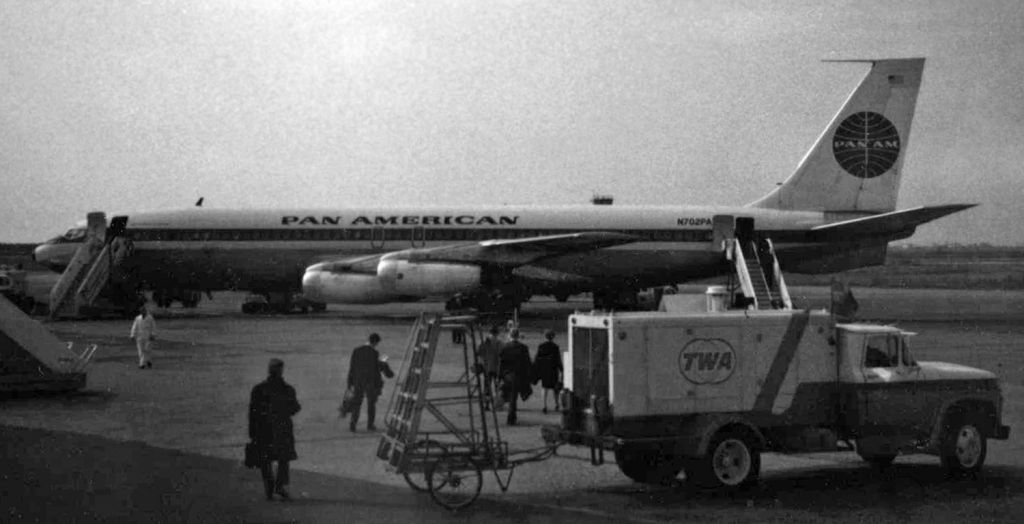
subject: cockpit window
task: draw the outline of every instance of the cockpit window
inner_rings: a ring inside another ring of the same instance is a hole
[[[66,232],[63,236],[64,239],[68,241],[77,241],[81,240],[85,237],[86,233],[85,228],[72,228]]]

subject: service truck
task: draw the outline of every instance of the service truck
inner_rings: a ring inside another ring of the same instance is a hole
[[[565,355],[565,385],[561,425],[543,428],[544,437],[550,442],[589,446],[595,464],[603,461],[604,451],[612,451],[619,469],[632,480],[645,483],[665,483],[684,471],[688,481],[711,488],[739,488],[758,479],[762,452],[798,453],[851,450],[870,462],[885,466],[899,454],[922,453],[937,455],[950,474],[976,473],[985,462],[988,439],[1008,439],[1009,428],[1002,423],[1002,396],[997,376],[987,371],[949,363],[916,361],[910,350],[911,333],[892,326],[835,322],[827,311],[781,309],[685,313],[577,313],[569,317],[569,350]]]

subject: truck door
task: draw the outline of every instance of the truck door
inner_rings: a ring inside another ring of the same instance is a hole
[[[903,339],[900,333],[881,333],[868,335],[865,339],[863,358],[863,372],[864,382],[858,389],[862,407],[860,425],[866,434],[887,435],[905,435],[913,432],[922,425],[922,420],[928,418],[929,414],[922,413],[916,397],[918,375],[916,366],[909,366],[903,356]]]

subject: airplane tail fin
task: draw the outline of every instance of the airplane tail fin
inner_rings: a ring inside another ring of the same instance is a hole
[[[906,149],[924,64],[924,58],[869,60],[872,65],[870,71],[841,108],[789,178],[769,194],[749,205],[754,207],[793,210],[877,213],[893,211],[895,207]]]

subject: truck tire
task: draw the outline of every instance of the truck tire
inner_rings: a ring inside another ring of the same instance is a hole
[[[883,468],[891,465],[896,457],[896,454],[861,454],[859,451],[858,453],[863,460],[877,467]]]
[[[727,428],[718,432],[712,440],[704,457],[694,460],[687,470],[690,480],[700,487],[711,488],[739,489],[755,483],[759,477],[761,463],[760,452],[749,432],[738,428],[733,429]]]
[[[616,463],[622,473],[637,483],[666,485],[671,483],[683,469],[682,461],[656,448],[637,445],[625,445],[615,450]]]
[[[896,457],[898,453],[874,453],[868,450],[862,449],[862,444],[860,438],[856,442],[856,452],[863,460],[877,467],[882,468],[890,466]]]
[[[940,450],[940,462],[950,476],[958,477],[977,474],[983,466],[987,453],[987,440],[981,429],[982,425],[976,417],[961,413],[950,416],[944,428]]]

